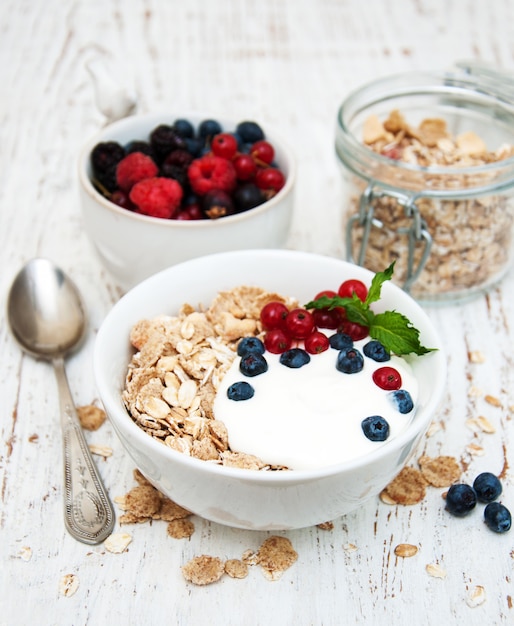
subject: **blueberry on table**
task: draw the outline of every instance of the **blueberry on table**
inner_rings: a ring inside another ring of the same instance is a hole
[[[499,533],[507,532],[511,527],[511,513],[503,504],[496,502],[491,502],[484,508],[484,520],[488,528],[494,532]]]
[[[255,392],[254,388],[247,382],[243,381],[239,381],[232,384],[227,390],[227,397],[232,400],[237,401],[242,401],[247,400],[253,397]]]
[[[393,404],[398,411],[402,414],[406,414],[413,410],[414,406],[410,393],[406,390],[402,389],[398,389],[389,393],[388,395]]]
[[[369,358],[377,362],[385,362],[390,360],[390,354],[385,348],[382,343],[376,340],[372,340],[364,345],[363,350],[364,354]]]
[[[353,347],[353,339],[349,335],[345,333],[337,332],[329,337],[330,346],[334,349],[338,350],[342,350]]]
[[[489,472],[484,472],[477,476],[473,484],[477,497],[480,502],[487,503],[494,501],[498,498],[502,491],[502,486],[500,481],[497,476]]]
[[[348,374],[352,374],[360,372],[363,368],[364,364],[364,360],[362,354],[356,349],[352,347],[340,351],[337,357],[336,364],[336,369],[341,372]]]
[[[366,418],[360,423],[364,434],[369,440],[378,442],[385,441],[389,435],[389,423],[381,416],[374,415],[376,416],[370,416]]]
[[[279,358],[280,363],[290,368],[296,369],[301,367],[310,362],[310,357],[308,353],[304,350],[300,348],[292,348],[282,353]]]
[[[463,517],[470,513],[475,508],[477,501],[477,495],[472,487],[463,483],[458,483],[451,486],[448,491],[446,498],[446,508],[450,514],[459,517]]]
[[[260,339],[256,337],[251,336],[242,338],[238,344],[237,349],[237,354],[240,356],[244,356],[251,353],[259,354],[263,355],[265,351],[265,347],[263,343]]]
[[[242,374],[249,377],[253,377],[265,373],[268,369],[268,364],[264,356],[260,354],[250,353],[241,358],[241,360],[239,368]]]

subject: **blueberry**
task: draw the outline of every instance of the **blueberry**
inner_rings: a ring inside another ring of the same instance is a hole
[[[250,336],[251,337],[246,337],[240,340],[237,347],[237,354],[240,356],[244,356],[251,353],[263,355],[265,351],[265,347],[263,343],[260,339],[256,337]]]
[[[290,368],[299,368],[310,362],[310,357],[308,353],[304,350],[300,348],[292,348],[282,353],[279,358],[280,363]]]
[[[364,354],[368,357],[377,362],[385,362],[390,360],[390,355],[381,342],[376,340],[372,340],[364,345],[363,350]]]
[[[243,212],[264,203],[265,198],[261,190],[253,183],[247,183],[237,188],[233,195],[235,206],[237,212]]]
[[[232,384],[227,390],[227,396],[230,400],[239,401],[243,401],[249,399],[253,397],[255,392],[254,388],[247,382],[243,381],[239,381]]]
[[[398,389],[387,394],[395,407],[400,413],[405,414],[409,413],[414,407],[412,399],[409,392],[402,389]]]
[[[192,139],[194,136],[194,128],[192,124],[189,120],[185,119],[176,119],[173,125],[173,128],[176,134],[185,139]]]
[[[365,436],[372,441],[385,441],[389,435],[389,424],[383,417],[375,415],[376,416],[370,416],[366,418],[360,423]]]
[[[498,498],[502,491],[502,486],[500,480],[493,474],[489,472],[484,472],[477,476],[473,484],[473,487],[477,495],[479,502],[488,503]]]
[[[491,502],[484,508],[484,521],[489,529],[497,533],[507,532],[511,527],[511,513],[505,506],[497,502]]]
[[[198,134],[200,138],[204,140],[209,139],[218,134],[222,132],[222,128],[219,122],[215,120],[211,119],[207,119],[202,121],[199,126],[198,130]]]
[[[268,364],[264,356],[259,354],[251,353],[241,358],[241,360],[239,368],[242,374],[249,377],[253,377],[265,373],[268,369]]]
[[[477,501],[476,493],[472,487],[463,483],[459,483],[457,484],[453,484],[448,490],[446,498],[446,508],[453,516],[461,517],[465,516],[475,508]]]
[[[250,121],[243,121],[237,125],[236,132],[241,138],[244,143],[248,143],[252,144],[257,141],[265,139],[264,133],[262,129],[256,122]]]
[[[338,350],[342,350],[353,347],[353,341],[351,337],[345,333],[337,332],[329,337],[330,346],[334,349]]]
[[[355,348],[351,347],[340,351],[337,357],[336,364],[336,369],[344,373],[351,374],[360,372],[363,368],[364,364],[364,360],[362,354]]]
[[[200,156],[204,147],[203,143],[200,139],[194,138],[184,138],[185,146],[187,150],[192,156],[196,158]]]

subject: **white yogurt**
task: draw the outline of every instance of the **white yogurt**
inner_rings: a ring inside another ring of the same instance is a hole
[[[321,354],[312,355],[309,363],[298,369],[289,368],[279,363],[279,356],[268,352],[264,355],[268,363],[268,371],[255,377],[246,377],[238,370],[241,358],[237,357],[222,381],[214,403],[214,416],[226,424],[231,450],[255,455],[268,464],[286,466],[291,469],[312,469],[347,461],[374,451],[402,432],[414,416],[418,392],[418,384],[410,366],[404,359],[394,356],[387,362],[379,363],[365,356],[362,372],[351,374],[340,373],[335,367],[338,351],[330,348]],[[401,388],[410,392],[415,408],[407,414],[400,413],[388,396],[391,392],[379,388],[372,380],[373,371],[385,366],[393,367],[400,373],[402,380]],[[388,439],[383,442],[370,441],[363,433],[361,423],[364,418],[378,414],[387,420],[390,430]],[[236,381],[246,381],[255,389],[254,396],[248,400],[234,401],[227,397],[227,389]],[[353,343],[362,354],[362,348],[369,339]]]

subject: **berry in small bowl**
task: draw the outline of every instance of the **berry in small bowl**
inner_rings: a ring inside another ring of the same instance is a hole
[[[123,289],[128,289],[150,275],[171,265],[206,254],[248,248],[280,248],[286,244],[292,215],[296,163],[290,151],[273,131],[252,120],[233,121],[196,114],[169,115],[157,113],[130,117],[110,124],[88,142],[79,158],[79,174],[82,214],[86,231],[102,262]]]

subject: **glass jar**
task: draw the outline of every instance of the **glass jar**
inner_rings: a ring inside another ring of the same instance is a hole
[[[507,271],[513,257],[514,200],[514,81],[486,67],[464,64],[453,73],[410,73],[387,77],[366,85],[350,94],[338,111],[335,147],[343,172],[347,194],[344,221],[347,259],[377,272],[395,262],[394,281],[420,301],[430,303],[463,301],[485,291],[497,282]]]

